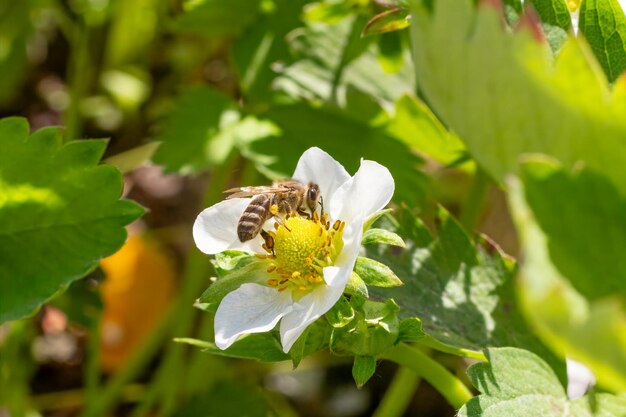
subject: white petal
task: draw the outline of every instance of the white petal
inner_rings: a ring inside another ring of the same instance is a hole
[[[571,400],[582,397],[596,382],[595,377],[588,367],[581,363],[569,358],[566,358],[567,372],[568,379],[567,392],[568,398]]]
[[[363,219],[359,218],[348,224],[347,224],[343,234],[343,238],[344,246],[341,252],[335,261],[335,265],[323,268],[323,277],[326,283],[330,286],[338,287],[344,289],[348,282],[352,273],[356,259],[359,253],[361,243],[363,224]]]
[[[300,335],[305,331],[306,327],[331,309],[343,293],[343,288],[321,285],[294,304],[293,311],[283,317],[280,326],[281,341],[285,354],[289,351]]]
[[[325,201],[329,201],[332,195],[343,183],[350,179],[350,176],[343,166],[336,161],[327,153],[316,147],[312,147],[303,153],[298,162],[293,178],[305,183],[313,182],[319,185],[321,194]]]
[[[275,289],[252,283],[246,283],[236,290],[231,292],[224,297],[217,310],[214,321],[215,331],[215,344],[221,349],[226,349],[238,339],[242,334],[265,332],[271,330],[284,315],[292,311],[292,303],[291,295],[287,292],[280,292]]]
[[[356,174],[349,180],[342,185],[333,196],[329,204],[330,215],[332,219],[340,219],[344,221],[348,224],[358,217],[366,218],[370,215],[383,208],[388,204],[393,194],[395,186],[393,178],[387,168],[373,161],[366,160],[362,160],[360,167]]]
[[[262,238],[258,236],[251,240],[243,243],[238,240],[237,233],[237,227],[238,221],[244,210],[250,202],[250,198],[237,198],[233,199],[225,200],[210,207],[201,212],[196,219],[193,228],[193,236],[197,247],[203,252],[207,254],[216,254],[231,249],[260,253],[264,252],[262,248]]]

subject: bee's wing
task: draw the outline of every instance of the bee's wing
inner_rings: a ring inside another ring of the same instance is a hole
[[[275,193],[284,192],[290,188],[284,186],[276,184],[272,186],[249,186],[234,188],[224,191],[224,193],[229,194],[226,198],[227,199],[245,197],[249,197],[261,194],[271,194]]]
[[[283,187],[290,190],[296,189],[300,189],[304,187],[303,183],[297,180],[288,178],[288,179],[275,180],[272,185],[274,186]]]

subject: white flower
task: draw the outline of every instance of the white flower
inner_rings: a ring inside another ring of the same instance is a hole
[[[226,349],[242,335],[269,331],[280,321],[280,333],[283,350],[287,353],[307,326],[323,315],[339,300],[350,278],[359,251],[364,221],[372,214],[386,206],[393,195],[394,181],[387,168],[373,161],[362,160],[359,170],[353,177],[334,159],[318,148],[309,148],[300,159],[292,177],[304,183],[312,182],[319,185],[326,215],[321,218],[291,217],[274,231],[274,256],[262,248],[263,240],[260,235],[244,243],[239,241],[236,231],[239,218],[249,203],[249,198],[228,199],[206,209],[197,218],[193,228],[194,241],[200,250],[208,254],[215,254],[230,249],[254,252],[267,262],[267,275],[253,281],[267,284],[247,283],[226,295],[220,303],[215,316],[215,343],[221,349]],[[274,220],[268,220],[264,228],[268,230],[273,227]]]

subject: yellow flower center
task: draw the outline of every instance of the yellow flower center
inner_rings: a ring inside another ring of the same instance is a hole
[[[275,232],[268,232],[273,240],[273,247],[266,246],[270,265],[267,270],[272,275],[267,283],[281,291],[288,289],[295,290],[291,295],[299,298],[308,293],[316,286],[323,282],[323,268],[332,265],[343,247],[342,235],[345,223],[337,220],[331,225],[326,214],[320,218],[315,212],[311,218],[299,216],[289,217],[281,224],[275,224]]]

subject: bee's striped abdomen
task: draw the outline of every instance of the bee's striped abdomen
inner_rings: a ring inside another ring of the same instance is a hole
[[[237,231],[238,237],[241,242],[244,242],[253,239],[260,231],[264,223],[270,216],[270,198],[266,195],[263,194],[253,197],[248,206],[247,206],[239,220]]]

